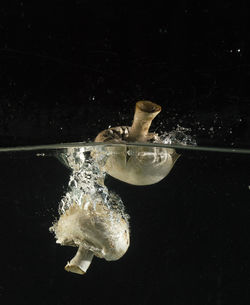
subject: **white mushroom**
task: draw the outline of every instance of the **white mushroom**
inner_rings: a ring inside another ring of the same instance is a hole
[[[128,145],[132,142],[139,142],[143,143],[159,139],[157,133],[149,133],[149,129],[153,120],[161,110],[161,106],[158,105],[149,101],[138,101],[136,105],[132,127],[125,126],[109,128],[99,133],[94,142],[115,143],[125,144],[126,145],[114,146],[107,146],[100,149],[98,146],[92,154],[93,157],[100,160],[100,154],[106,155],[104,166],[100,161],[103,170],[113,177],[130,184],[139,185],[150,185],[158,182],[168,175],[179,155],[174,149],[150,146],[138,146]]]
[[[129,247],[129,231],[128,222],[118,211],[109,208],[101,202],[99,202],[94,205],[90,203],[86,195],[81,206],[74,203],[65,213],[61,215],[57,223],[55,223],[51,230],[55,232],[58,244],[69,246],[75,246],[79,248],[74,258],[65,266],[65,270],[71,272],[81,274],[85,274],[91,262],[94,255],[100,258],[104,258],[108,261],[116,260],[122,257]]]

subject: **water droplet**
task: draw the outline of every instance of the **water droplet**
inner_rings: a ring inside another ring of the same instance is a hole
[[[89,101],[95,101],[96,97],[94,95],[89,97]]]

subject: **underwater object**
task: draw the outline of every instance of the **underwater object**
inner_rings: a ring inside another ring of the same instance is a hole
[[[174,149],[170,148],[146,146],[135,146],[129,145],[129,143],[136,142],[143,143],[155,141],[159,142],[159,138],[157,133],[150,133],[149,130],[153,119],[158,115],[162,107],[150,101],[138,101],[136,104],[133,122],[131,127],[126,126],[112,127],[99,133],[95,139],[95,142],[100,142],[116,144],[125,144],[117,146],[113,145],[104,147],[101,152],[98,147],[95,150],[91,155],[98,160],[100,160],[100,153],[103,154],[104,149],[106,152],[106,158],[105,162],[99,162],[103,170],[111,176],[124,182],[135,185],[148,185],[156,183],[160,181],[167,176],[179,156]]]
[[[90,265],[94,255],[100,258],[104,258],[108,261],[117,260],[123,256],[129,247],[130,241],[128,220],[123,217],[119,211],[108,207],[100,201],[93,204],[88,196],[85,195],[81,205],[73,203],[65,213],[60,216],[59,220],[55,223],[51,229],[55,234],[58,243],[62,245],[78,247],[77,253],[65,267],[65,271],[81,274],[85,274]]]

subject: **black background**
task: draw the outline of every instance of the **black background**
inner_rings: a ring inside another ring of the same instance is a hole
[[[164,107],[158,121],[163,123],[163,130],[170,130],[178,124],[185,127],[191,127],[200,145],[235,146],[248,146],[249,120],[249,61],[250,57],[249,44],[249,13],[247,1],[157,1],[145,3],[141,1],[78,1],[1,1],[0,12],[0,133],[2,146],[79,141],[93,139],[97,132],[111,125],[131,124],[134,103],[139,99],[150,99]]]
[[[86,274],[82,276],[64,271],[64,264],[74,256],[76,248],[58,246],[48,229],[58,216],[57,208],[60,200],[67,188],[70,172],[54,157],[38,158],[32,153],[17,153],[9,155],[1,155],[0,164],[2,175],[0,180],[1,198],[0,229],[1,249],[0,298],[1,304],[11,305],[34,304],[108,304],[169,304],[173,305],[220,304],[248,304],[250,283],[250,240],[249,173],[249,156],[202,152],[183,152],[171,173],[160,183],[150,186],[140,187],[129,185],[108,177],[105,184],[120,195],[130,216],[131,242],[127,253],[118,261],[109,262],[95,257]]]
[[[142,1],[71,1],[0,1],[0,132],[1,146],[10,146],[92,140],[100,130],[112,125],[130,125],[135,102],[139,99],[150,99],[164,108],[152,126],[163,131],[172,129],[179,125],[190,128],[199,145],[235,147],[249,147],[250,69],[249,13],[247,1],[156,1],[149,3]],[[62,267],[74,254],[75,249],[57,246],[48,229],[57,215],[57,205],[67,188],[69,171],[54,157],[38,158],[32,153],[1,154],[1,207],[0,220],[1,240],[0,303],[13,305],[34,304],[167,304],[171,305],[248,304],[250,300],[249,229],[249,157],[217,153],[185,152],[167,179],[150,187],[130,187],[109,177],[106,183],[121,196],[131,217],[131,245],[126,255],[119,261],[110,263],[95,258],[86,276],[82,277],[65,272]]]

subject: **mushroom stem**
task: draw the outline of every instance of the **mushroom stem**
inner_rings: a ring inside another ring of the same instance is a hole
[[[149,101],[140,101],[135,104],[137,105],[136,106],[134,116],[133,123],[130,129],[129,138],[128,136],[128,141],[147,141],[147,135],[153,119],[154,119],[161,110],[161,106],[158,105]]]
[[[91,263],[92,259],[94,255],[92,251],[86,249],[82,246],[79,246],[78,250],[76,254],[70,262],[69,261],[65,267],[65,269],[66,271],[75,273],[80,274],[85,274],[87,270]]]

